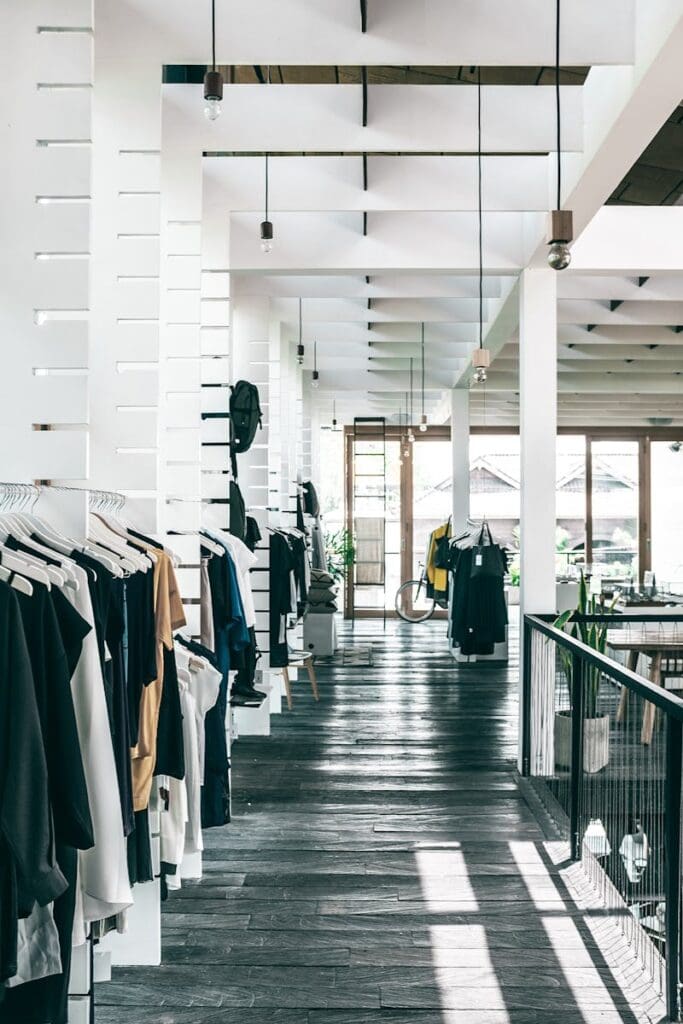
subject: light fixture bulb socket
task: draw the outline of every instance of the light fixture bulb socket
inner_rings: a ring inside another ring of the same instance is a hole
[[[319,388],[319,373],[317,369],[312,370],[311,383],[312,388]]]
[[[573,238],[573,213],[569,210],[555,210],[551,212],[550,229],[548,241],[549,246],[548,263],[551,268],[558,271],[566,269],[571,261],[571,254],[569,246]]]
[[[472,356],[472,364],[475,369],[482,369],[487,370],[490,366],[490,352],[487,348],[478,348],[473,349]]]
[[[268,220],[264,220],[260,226],[261,248],[264,253],[268,254],[272,252],[273,244],[273,224]]]
[[[304,360],[304,344],[297,344],[297,357],[299,365],[302,365]]]
[[[212,100],[220,102],[223,98],[223,87],[224,83],[222,73],[216,70],[207,70],[204,77],[204,99],[208,101]]]

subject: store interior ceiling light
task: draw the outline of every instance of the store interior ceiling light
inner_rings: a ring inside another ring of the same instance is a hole
[[[204,114],[209,121],[214,121],[220,116],[224,85],[222,73],[216,70],[216,37],[215,14],[215,0],[211,0],[211,23],[212,45],[212,62],[211,69],[206,71],[204,78],[203,89],[205,105]]]
[[[562,162],[561,143],[562,139],[561,126],[560,58],[561,12],[561,0],[556,0],[555,51],[555,94],[556,116],[556,208],[551,214],[548,263],[551,268],[557,271],[565,270],[570,264],[571,258],[570,244],[573,238],[573,212],[561,210],[561,166]]]

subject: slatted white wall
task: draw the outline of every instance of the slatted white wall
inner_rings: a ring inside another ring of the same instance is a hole
[[[92,69],[92,16],[89,4],[76,2],[55,9],[47,0],[28,0],[4,6],[1,48],[4,84],[0,101],[0,143],[3,155],[0,165],[0,237],[0,335],[3,341],[3,399],[0,410],[0,428],[5,439],[0,456],[0,479],[11,481],[49,480],[81,481],[87,474],[89,254]],[[71,529],[84,528],[82,505],[76,522],[71,522]]]

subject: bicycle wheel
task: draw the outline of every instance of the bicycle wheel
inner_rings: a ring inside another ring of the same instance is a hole
[[[428,620],[432,615],[435,609],[435,600],[427,596],[424,580],[411,580],[403,583],[396,592],[395,609],[400,618],[409,623],[418,623]]]

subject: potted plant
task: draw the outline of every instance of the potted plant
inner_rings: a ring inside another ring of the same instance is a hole
[[[609,744],[610,722],[609,714],[600,714],[599,699],[601,672],[596,666],[584,665],[583,704],[583,771],[594,775],[607,765],[609,758]],[[612,612],[616,599],[606,608],[601,598],[589,594],[585,576],[581,573],[577,608],[563,613],[553,622],[556,628],[565,629],[575,612],[581,616]],[[555,712],[554,739],[555,761],[558,766],[569,767],[571,762],[572,709]],[[570,634],[598,652],[605,654],[607,637],[607,624],[578,621],[571,624]],[[572,694],[573,659],[570,652],[561,647],[560,654],[566,677]]]
[[[344,528],[326,535],[325,546],[328,571],[336,583],[345,581],[354,562],[355,552],[352,533]]]

